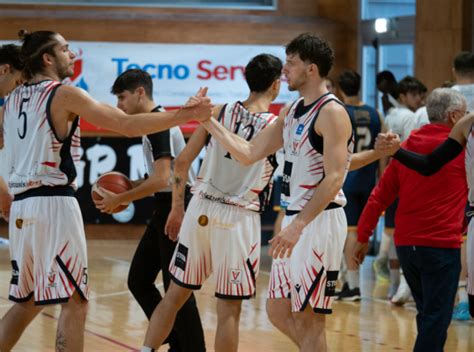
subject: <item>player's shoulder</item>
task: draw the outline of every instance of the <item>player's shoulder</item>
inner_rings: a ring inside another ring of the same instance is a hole
[[[321,107],[320,114],[320,118],[325,119],[335,118],[340,119],[345,119],[350,118],[349,114],[346,108],[342,102],[340,100],[336,99],[331,99],[325,104]]]

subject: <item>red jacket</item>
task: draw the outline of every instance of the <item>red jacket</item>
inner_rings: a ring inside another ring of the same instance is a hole
[[[463,152],[434,175],[425,177],[406,167],[396,160],[392,159],[382,176],[378,184],[373,190],[358,222],[358,241],[367,242],[375,227],[381,214],[399,196],[399,201],[395,219],[395,226],[394,239],[396,247],[410,245],[446,248],[460,248],[462,241],[462,235],[464,212],[467,200],[467,186]],[[401,145],[406,149],[423,154],[428,154],[436,147],[446,139],[450,132],[450,127],[440,124],[428,124],[412,132],[411,136]]]

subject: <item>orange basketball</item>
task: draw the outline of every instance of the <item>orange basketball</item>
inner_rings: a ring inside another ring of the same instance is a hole
[[[128,177],[121,173],[113,171],[114,172],[108,172],[100,176],[96,181],[92,187],[91,195],[94,200],[98,200],[102,199],[102,197],[97,190],[99,187],[105,189],[114,193],[121,193],[127,191],[133,187],[131,182]],[[121,204],[112,212],[115,213],[122,211],[127,208],[128,204]]]

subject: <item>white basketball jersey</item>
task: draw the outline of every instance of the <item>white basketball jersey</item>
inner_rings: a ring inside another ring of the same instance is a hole
[[[283,170],[283,174],[282,195],[281,204],[291,211],[301,211],[307,203],[312,197],[315,189],[319,186],[324,177],[323,151],[317,150],[313,144],[313,140],[316,135],[314,131],[314,125],[320,111],[323,106],[331,101],[335,101],[343,105],[334,94],[328,93],[319,98],[307,112],[298,117],[295,115],[298,105],[303,103],[303,98],[298,99],[291,107],[284,121],[283,133],[285,162]],[[349,142],[348,140],[346,175],[348,171],[354,143],[353,136]],[[346,199],[341,188],[338,193],[333,202],[342,206],[346,205]]]
[[[466,151],[465,156],[465,166],[467,179],[468,189],[468,200],[471,206],[474,206],[474,124],[473,124],[467,139]]]
[[[276,163],[272,157],[265,158],[249,166],[244,166],[235,159],[212,137],[209,142],[205,158],[201,167],[193,193],[210,200],[245,208],[254,211],[261,211],[267,200],[270,190],[270,184]],[[219,120],[224,127],[249,141],[267,126],[277,120],[277,116],[269,112],[261,113],[251,113],[239,102],[223,106]]]
[[[63,140],[57,137],[51,118],[50,105],[56,89],[60,86],[59,82],[47,80],[34,84],[26,84],[15,89],[5,101],[4,110],[4,138],[7,152],[8,184],[11,193],[15,195],[40,186],[49,186],[70,185],[76,189],[76,164],[80,159],[80,138],[79,117],[72,123],[69,135]]]

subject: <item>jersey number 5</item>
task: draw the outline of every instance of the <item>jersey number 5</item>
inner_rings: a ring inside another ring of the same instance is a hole
[[[27,129],[27,117],[26,112],[23,111],[23,105],[24,103],[29,101],[31,99],[29,98],[23,98],[21,103],[20,106],[20,112],[18,118],[20,121],[23,117],[23,129],[21,132],[19,127],[18,130],[17,128],[19,138],[22,139],[24,139],[26,135]]]

